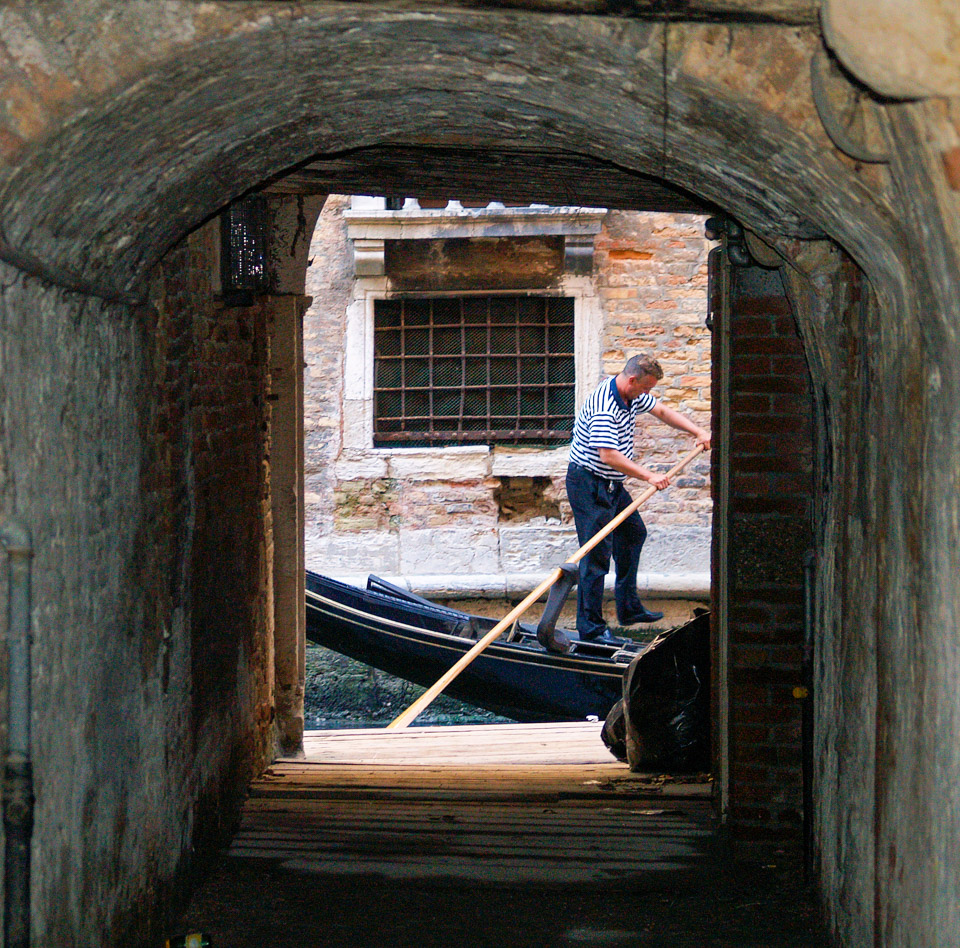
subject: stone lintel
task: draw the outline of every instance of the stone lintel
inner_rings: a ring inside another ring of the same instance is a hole
[[[343,216],[347,223],[347,237],[355,241],[368,240],[444,239],[461,238],[541,236],[550,235],[591,237],[599,233],[607,211],[600,208],[558,207],[540,208],[486,208],[454,210],[368,211],[346,211]]]

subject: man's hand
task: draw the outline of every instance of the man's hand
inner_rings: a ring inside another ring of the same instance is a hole
[[[644,480],[661,490],[670,485],[670,479],[665,475],[656,473],[628,458],[617,450],[608,448],[600,448],[598,452],[600,461],[629,476]]]
[[[650,411],[652,415],[675,429],[687,432],[695,437],[697,445],[702,445],[707,452],[711,446],[711,434],[680,413],[658,402]]]
[[[659,490],[665,489],[670,483],[670,479],[668,476],[651,471],[642,467],[642,478]]]

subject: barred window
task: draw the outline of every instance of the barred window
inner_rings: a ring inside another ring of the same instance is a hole
[[[572,297],[486,296],[404,298],[374,301],[374,446],[418,446],[484,443],[562,443],[568,441],[573,427],[575,402],[574,303]]]
[[[262,196],[254,195],[234,202],[221,215],[221,287],[224,298],[230,305],[250,305],[255,294],[263,292],[267,289],[267,274],[265,253],[266,235],[266,201]]]

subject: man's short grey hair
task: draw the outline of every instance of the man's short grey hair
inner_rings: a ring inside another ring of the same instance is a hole
[[[662,368],[658,362],[650,356],[646,355],[637,355],[628,359],[623,370],[623,374],[628,377],[639,378],[647,376],[652,376],[658,380],[662,379],[664,374]]]

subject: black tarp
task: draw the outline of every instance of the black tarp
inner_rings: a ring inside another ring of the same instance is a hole
[[[604,723],[602,735],[605,744],[618,759],[627,761],[632,771],[657,769],[675,772],[695,772],[709,769],[710,759],[709,707],[710,703],[710,612],[698,610],[696,617],[684,625],[661,633],[631,663],[624,674],[622,699],[613,706]]]

